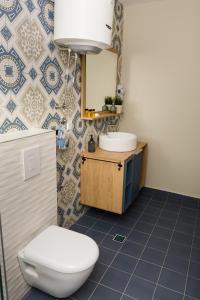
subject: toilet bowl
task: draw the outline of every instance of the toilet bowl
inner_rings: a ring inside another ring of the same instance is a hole
[[[85,235],[66,229],[53,225],[52,225],[41,233],[35,238],[22,250],[18,254],[19,263],[25,280],[29,285],[37,288],[57,298],[64,298],[71,295],[82,286],[82,285],[87,279],[91,273],[99,256],[99,250],[97,244],[92,239]]]

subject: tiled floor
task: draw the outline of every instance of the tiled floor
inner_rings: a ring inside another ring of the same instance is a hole
[[[94,209],[90,209],[87,214],[80,219],[71,229],[85,234],[91,237],[98,243],[100,250],[100,257],[92,274],[87,282],[81,289],[68,299],[79,300],[129,300],[133,299],[144,300],[194,300],[200,299],[200,202],[196,199],[160,191],[149,189],[144,189],[134,204],[124,215],[120,216]],[[35,290],[24,299],[27,300],[53,300],[54,298]],[[125,235],[128,238],[122,243],[113,241],[113,237],[117,234]]]

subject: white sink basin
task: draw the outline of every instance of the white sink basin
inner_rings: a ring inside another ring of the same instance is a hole
[[[99,147],[104,150],[118,152],[123,152],[135,150],[137,146],[137,136],[133,134],[121,132],[110,132],[106,135],[101,134],[99,138]]]

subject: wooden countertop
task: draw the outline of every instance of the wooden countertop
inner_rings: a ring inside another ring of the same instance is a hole
[[[129,158],[130,156],[135,154],[142,149],[148,144],[144,142],[138,142],[137,147],[135,150],[127,152],[115,152],[107,151],[103,150],[98,147],[94,153],[91,153],[86,151],[82,151],[81,153],[81,157],[87,157],[85,158],[100,160],[105,161],[109,161],[117,163],[123,162]]]

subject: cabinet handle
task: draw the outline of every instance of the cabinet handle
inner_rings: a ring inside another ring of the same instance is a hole
[[[118,165],[118,170],[120,171],[123,166],[120,162]]]
[[[82,157],[82,163],[83,165],[86,160],[86,158],[84,157]]]

